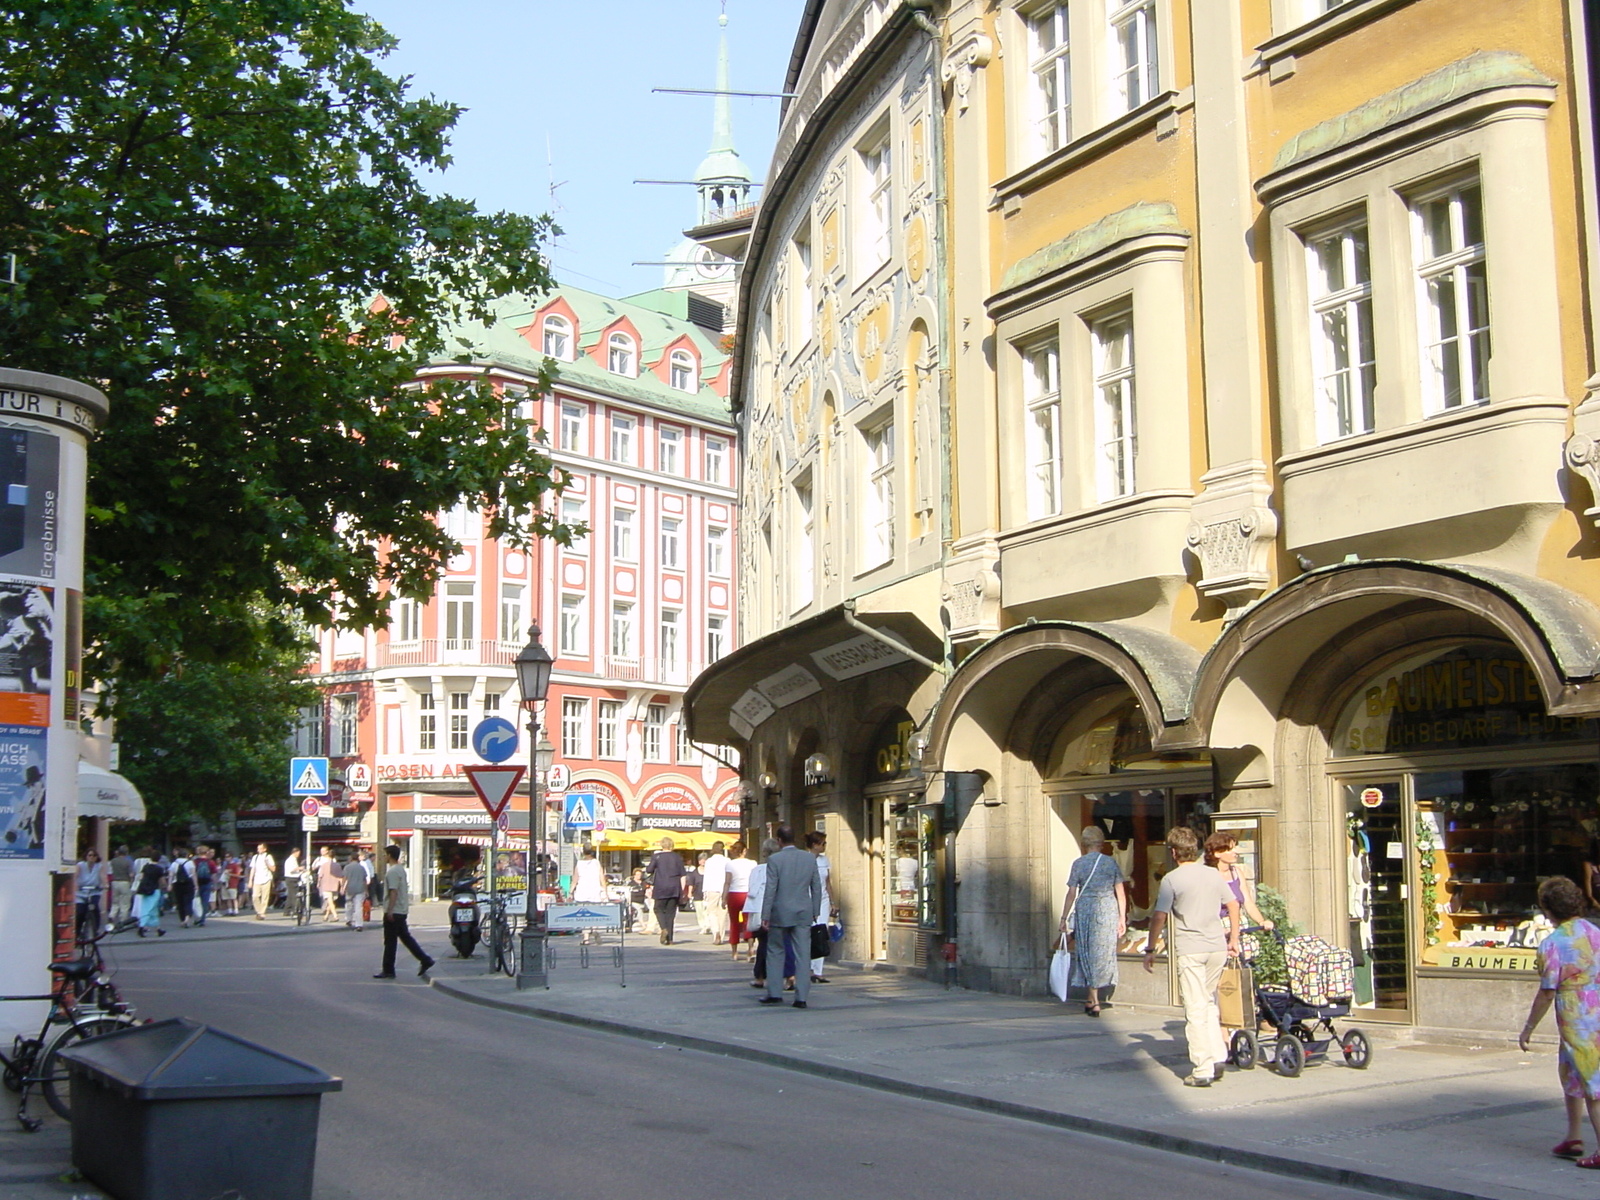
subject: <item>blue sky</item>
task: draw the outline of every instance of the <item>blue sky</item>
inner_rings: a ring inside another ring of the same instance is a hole
[[[553,250],[558,281],[621,296],[659,286],[662,268],[630,266],[636,260],[658,261],[694,220],[693,188],[633,185],[635,178],[688,179],[707,149],[711,134],[712,98],[652,94],[652,87],[714,87],[720,0],[352,0],[401,41],[384,66],[392,74],[413,76],[415,90],[466,108],[452,139],[453,167],[429,180],[429,188],[470,199],[483,209],[555,214],[565,233]],[[780,91],[804,0],[727,0],[733,90]],[[732,100],[736,145],[756,179],[766,173],[778,112],[777,100]],[[552,165],[557,188],[551,204]]]

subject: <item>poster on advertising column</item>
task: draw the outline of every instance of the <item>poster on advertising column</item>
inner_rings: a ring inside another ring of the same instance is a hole
[[[0,580],[0,859],[45,859],[47,738],[51,715],[51,664],[55,637],[52,588],[13,580]],[[0,519],[0,537],[4,536],[4,522]]]
[[[45,854],[45,761],[47,729],[23,725],[0,724],[0,859],[42,859]]]

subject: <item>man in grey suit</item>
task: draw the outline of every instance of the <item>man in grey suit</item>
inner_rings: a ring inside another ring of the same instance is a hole
[[[761,998],[760,1004],[782,1004],[781,993],[775,990],[782,987],[786,943],[792,945],[795,963],[796,1008],[806,1009],[810,984],[810,972],[804,968],[810,957],[811,927],[819,921],[823,892],[816,856],[794,845],[794,833],[788,826],[780,826],[774,831],[781,848],[768,859],[762,911],[762,926],[768,930],[767,949],[767,995]]]

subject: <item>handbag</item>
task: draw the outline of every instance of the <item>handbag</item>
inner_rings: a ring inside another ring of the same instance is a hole
[[[827,925],[821,923],[812,925],[810,933],[810,958],[825,958],[832,947]]]
[[[1060,1001],[1066,1002],[1068,998],[1072,965],[1072,952],[1067,949],[1064,938],[1059,941],[1049,966],[1049,983],[1051,991]]]
[[[1230,1028],[1255,1028],[1255,993],[1252,967],[1239,959],[1230,957],[1225,964],[1218,986],[1217,999],[1220,1024]]]

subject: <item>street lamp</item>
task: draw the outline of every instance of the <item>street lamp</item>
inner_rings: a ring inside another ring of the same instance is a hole
[[[549,760],[540,751],[549,744],[540,735],[536,706],[546,700],[553,666],[553,658],[541,643],[538,623],[529,626],[529,641],[514,660],[523,706],[528,715],[531,776],[529,783],[529,843],[527,863],[526,910],[516,982],[517,989],[547,986],[544,915],[539,908],[538,899],[543,881],[543,858],[540,852],[544,820],[538,780],[540,767],[548,767]]]

